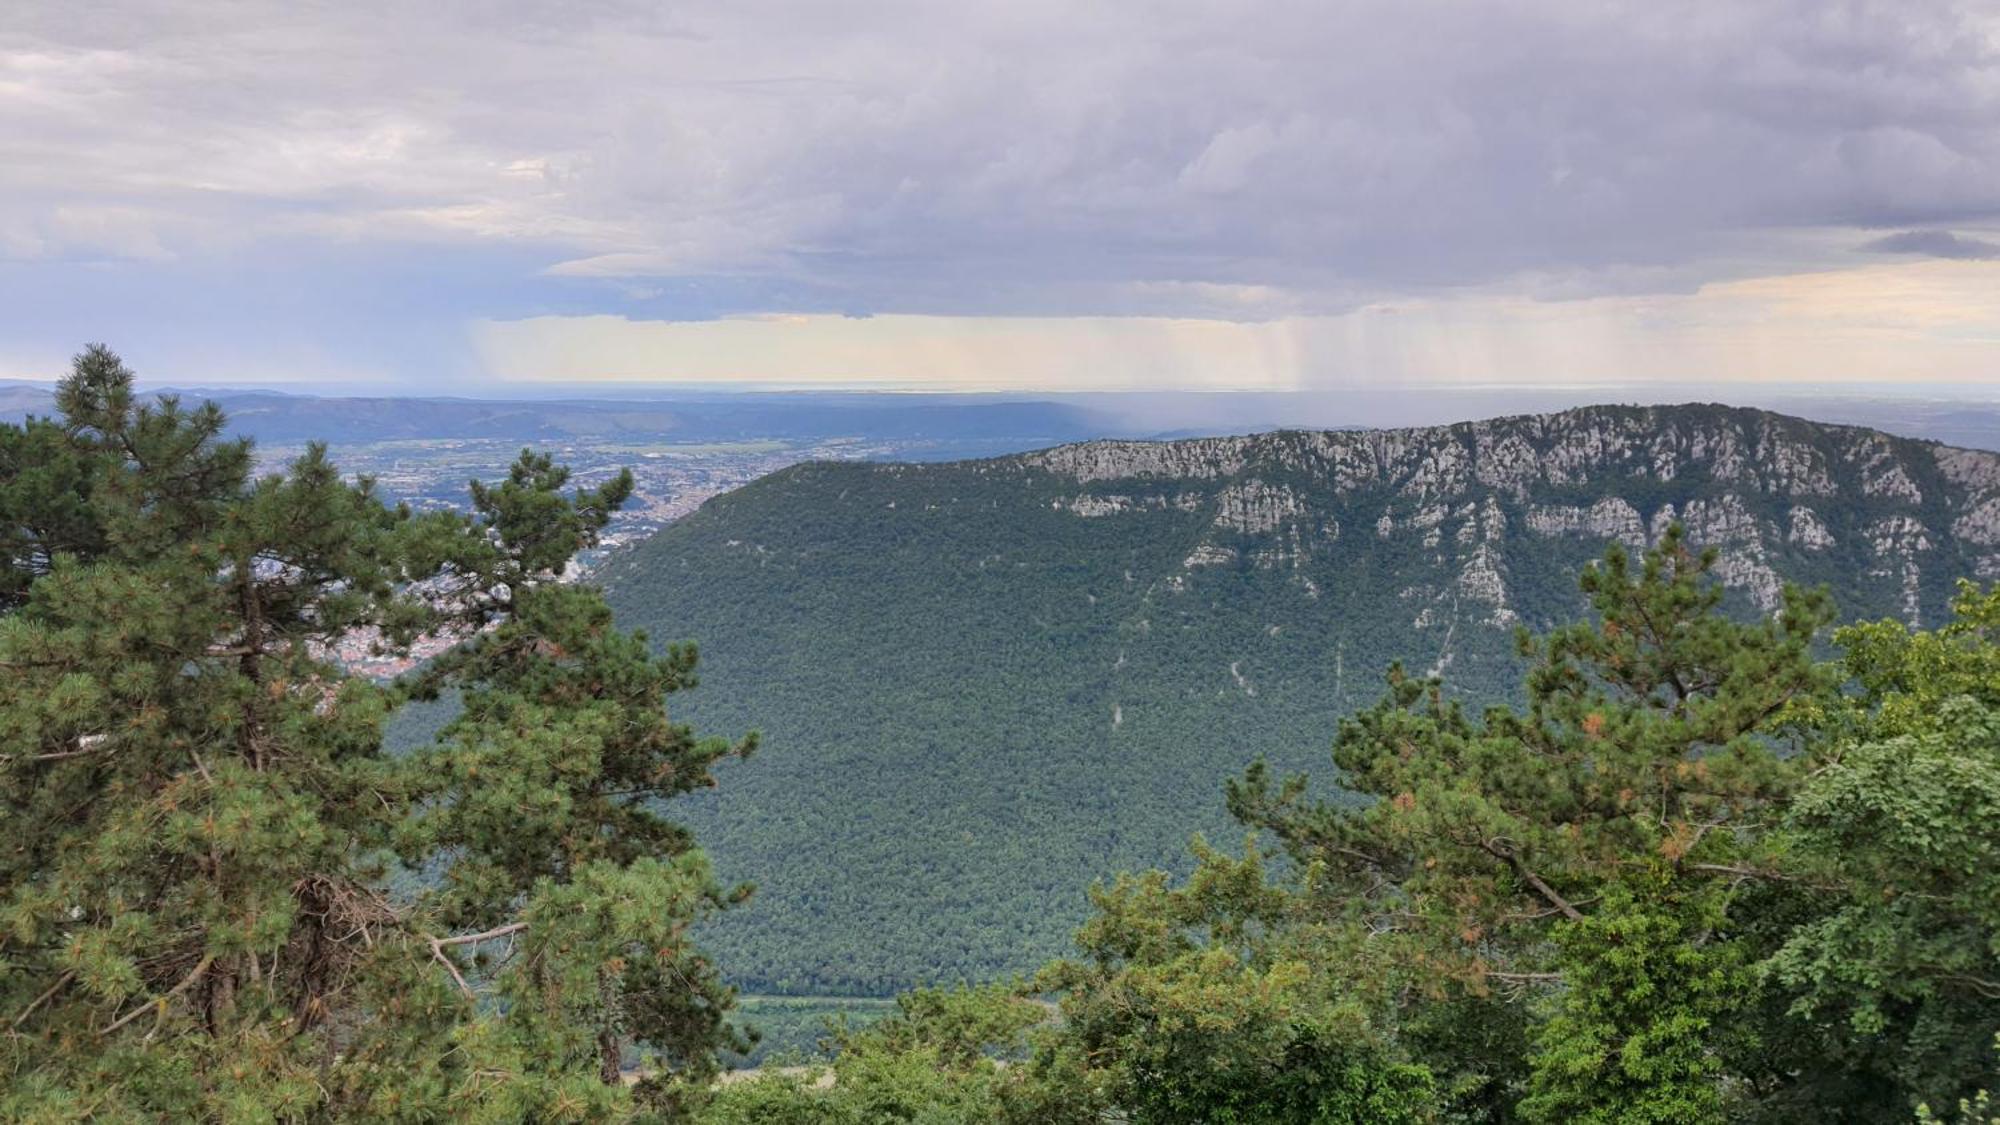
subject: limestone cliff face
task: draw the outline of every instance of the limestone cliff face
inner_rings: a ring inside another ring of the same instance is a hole
[[[1598,407],[1437,427],[1371,431],[1289,432],[1159,443],[1101,440],[1013,458],[1019,470],[1050,474],[1082,489],[1059,505],[1083,518],[1171,509],[1212,513],[1211,535],[1189,547],[1185,569],[1248,565],[1296,568],[1339,540],[1340,528],[1367,527],[1378,542],[1411,548],[1437,572],[1406,590],[1419,629],[1470,618],[1496,625],[1514,621],[1509,579],[1527,540],[1614,542],[1642,549],[1678,521],[1697,545],[1718,548],[1720,578],[1766,611],[1776,609],[1795,562],[1854,568],[1893,587],[1897,609],[1914,624],[1933,612],[1957,572],[2000,578],[2000,454],[1953,448],[1751,410],[1710,406]]]

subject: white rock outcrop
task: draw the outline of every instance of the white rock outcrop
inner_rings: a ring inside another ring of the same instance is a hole
[[[1191,569],[1202,567],[1226,565],[1232,563],[1239,557],[1234,549],[1212,544],[1203,544],[1196,547],[1186,558],[1183,563],[1184,568]]]
[[[1304,498],[1287,487],[1270,485],[1254,478],[1225,488],[1216,497],[1217,510],[1214,522],[1216,526],[1247,534],[1267,533],[1307,513],[1308,508]]]
[[[1979,504],[1953,522],[1952,529],[1954,535],[1971,543],[1983,546],[2000,545],[2000,497],[1994,497]]]
[[[1595,539],[1620,542],[1632,549],[1643,549],[1648,541],[1646,526],[1639,513],[1630,503],[1620,497],[1606,497],[1587,508],[1572,506],[1546,506],[1530,507],[1523,522],[1529,530],[1541,536],[1582,536]]]
[[[1803,506],[1794,506],[1789,513],[1789,526],[1786,536],[1786,541],[1811,551],[1823,550],[1835,545],[1835,539],[1831,532],[1813,509]]]

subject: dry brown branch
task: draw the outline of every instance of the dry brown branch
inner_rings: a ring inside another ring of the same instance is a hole
[[[433,958],[444,966],[463,995],[469,999],[474,998],[475,993],[456,965],[445,952],[444,944],[438,939],[432,938],[429,943]]]
[[[1761,879],[1782,882],[1792,882],[1812,889],[1828,891],[1839,891],[1848,889],[1841,884],[1818,881],[1777,871],[1720,864],[1690,864],[1689,870],[1734,876],[1740,879]]]
[[[479,943],[510,935],[528,929],[527,922],[517,922],[498,927],[482,932],[445,938],[430,938],[433,944],[443,946]]]
[[[1947,982],[1964,985],[1985,998],[1990,999],[2000,999],[2000,982],[1966,974],[1944,974],[1941,979]]]
[[[477,933],[442,938],[426,936],[426,940],[431,950],[433,958],[445,967],[462,993],[468,998],[474,997],[475,993],[455,963],[445,952],[447,946],[475,944],[504,937],[528,929],[526,922],[516,922]]]

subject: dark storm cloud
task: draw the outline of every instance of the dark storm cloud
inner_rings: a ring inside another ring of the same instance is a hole
[[[2000,257],[2000,243],[1960,236],[1947,230],[1912,230],[1892,234],[1863,244],[1859,249],[1878,253],[1909,254],[1956,260],[1992,260]]]
[[[607,294],[733,293],[734,306],[870,311],[1183,313],[1251,317],[1342,307],[1388,293],[1505,284],[1556,295],[1691,287],[1714,275],[1783,270],[1836,252],[1841,240],[1807,237],[1824,227],[1973,226],[2000,211],[2000,25],[1985,2],[1767,0],[1696,5],[1631,2],[1093,3],[741,2],[658,7],[634,3],[430,5],[31,0],[0,17],[0,259],[175,262],[318,239],[348,247],[504,245],[536,257],[552,279],[595,279]]]

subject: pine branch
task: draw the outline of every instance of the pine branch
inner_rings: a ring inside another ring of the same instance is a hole
[[[207,972],[214,960],[212,954],[203,957],[186,977],[167,992],[137,1007],[108,1025],[100,1032],[100,1036],[108,1036],[150,1010],[154,1010],[192,986]]]
[[[113,748],[116,744],[116,736],[109,734],[87,734],[76,737],[74,749],[31,755],[0,755],[0,766],[9,765],[17,761],[26,762],[58,761],[87,756]]]
[[[10,1026],[17,1029],[40,1007],[52,998],[76,976],[75,970],[69,970],[60,975],[54,984],[37,997],[14,1018]]]
[[[1582,921],[1584,917],[1579,910],[1525,864],[1523,860],[1512,849],[1500,847],[1495,841],[1486,841],[1477,845],[1480,849],[1508,864],[1519,878],[1571,921]]]

